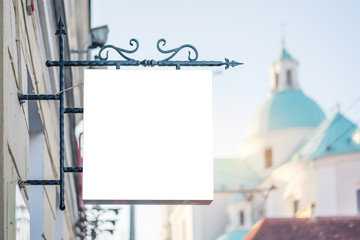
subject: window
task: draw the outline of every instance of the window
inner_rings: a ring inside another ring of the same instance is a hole
[[[239,214],[240,220],[239,218],[240,222],[239,221],[241,227],[242,226],[244,225],[244,212],[242,211],[241,210]]]
[[[275,87],[276,89],[279,85],[279,74],[277,73],[275,73]]]
[[[297,212],[298,212],[299,208],[299,200],[295,200],[293,203],[293,211],[294,217]]]
[[[291,87],[292,85],[292,74],[291,70],[287,70],[287,85]]]
[[[27,101],[28,106],[29,136],[29,172],[28,179],[44,179],[44,164],[45,144],[45,140],[42,121],[41,120],[37,103],[37,101]],[[44,231],[44,186],[30,186],[29,189],[30,220],[30,235],[31,239],[41,239]],[[31,79],[29,72],[27,73],[28,81],[28,94],[33,93],[33,87]]]
[[[358,189],[357,192],[357,212],[359,216],[360,214],[360,189]]]
[[[271,148],[267,148],[265,151],[265,168],[269,168],[272,167],[272,150]]]

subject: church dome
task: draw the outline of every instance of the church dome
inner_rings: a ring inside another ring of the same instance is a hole
[[[315,127],[321,123],[325,118],[325,115],[320,106],[304,94],[301,90],[295,89],[293,90],[289,89],[282,91],[274,91],[268,99],[255,114],[247,130],[247,136],[249,137],[266,133],[275,130],[297,127]]]

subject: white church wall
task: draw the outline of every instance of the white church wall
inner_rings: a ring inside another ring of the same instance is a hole
[[[193,205],[182,206],[182,205],[170,207],[172,209],[166,209],[171,211],[168,218],[171,226],[171,240],[195,240],[199,239],[204,240],[213,240],[215,239],[225,232],[225,228],[227,221],[226,208],[230,198],[233,193],[215,193],[213,202],[209,206]]]
[[[322,166],[317,165],[318,190],[318,200],[317,215],[322,216],[331,216],[336,215],[337,211],[336,212],[337,201],[336,190],[337,186],[336,177],[336,167],[334,164],[324,163],[323,162]]]
[[[171,238],[171,227],[169,218],[173,208],[175,207],[172,205],[164,205],[162,206],[161,207],[161,225],[162,225],[160,233],[160,239],[163,240],[170,240]]]
[[[286,217],[291,216],[290,209],[291,206],[289,202],[284,197],[285,187],[284,183],[278,182],[275,183],[276,188],[270,192],[269,193],[267,197],[267,198],[262,197],[264,202],[265,202],[265,206],[264,217]],[[261,188],[265,189],[267,187],[263,186]]]
[[[251,215],[251,203],[247,201],[243,201],[245,202],[235,202],[228,204],[226,211],[227,213],[228,219],[228,223],[226,227],[226,231],[228,232],[233,231],[237,229],[247,229],[245,230],[251,229],[252,224]],[[240,214],[241,210],[243,214],[243,224],[241,223]]]
[[[264,217],[293,217],[296,210],[302,209],[314,203],[314,172],[311,162],[306,162],[295,164],[283,165],[280,171],[278,170],[271,175],[268,179],[258,186],[258,189],[268,189],[272,186],[276,187],[269,192],[269,193],[265,199],[261,194],[253,199],[253,208],[261,205],[261,201],[264,202]],[[256,215],[254,215],[257,221],[260,216],[258,216],[255,208],[253,210]],[[297,205],[297,209],[295,209],[295,205]]]
[[[357,199],[356,192],[360,187],[360,153],[355,154],[345,154],[323,158],[312,161],[308,161],[295,164],[284,165],[280,171],[276,171],[276,175],[272,173],[271,177],[258,186],[258,189],[264,189],[269,188],[273,183],[277,189],[271,191],[265,200],[260,196],[256,196],[252,201],[252,211],[255,221],[259,220],[260,214],[257,209],[264,201],[264,207],[261,209],[264,213],[263,217],[293,217],[295,212],[310,206],[315,203],[314,216],[326,216],[357,215]],[[294,206],[297,205],[297,210]]]
[[[273,169],[281,164],[288,159],[298,146],[303,140],[309,134],[313,128],[311,127],[300,127],[296,128],[291,128],[278,130],[267,133],[267,134],[247,139],[240,147],[240,153],[242,158],[246,158],[249,164],[259,175],[263,177],[268,175]],[[265,167],[265,151],[268,147],[272,149],[272,167],[268,168]]]
[[[288,205],[286,210],[287,216],[292,217],[294,216],[296,212],[314,203],[315,203],[314,189],[314,185],[316,181],[314,176],[315,170],[313,166],[312,162],[306,162],[297,164],[292,167],[292,175],[288,183],[285,188],[284,195],[284,199],[286,199]]]
[[[267,215],[265,215],[266,207],[266,202],[263,197],[259,196],[256,196],[252,199],[251,204],[251,217],[252,225],[261,219]]]
[[[205,206],[197,205],[192,206],[193,210],[194,234],[194,239],[209,240],[213,240],[220,236],[220,235],[224,233],[226,224],[227,222],[226,207],[232,194],[233,193],[214,193],[214,200],[209,206]]]
[[[194,240],[193,221],[193,215],[192,206],[190,205],[179,205],[174,207],[172,212],[171,213],[170,217],[171,231],[171,240]]]
[[[357,215],[357,205],[356,192],[359,188],[360,178],[360,153],[354,153],[352,154],[344,154],[327,157],[316,160],[316,165],[318,177],[318,208],[317,215],[321,216],[338,215]]]
[[[260,192],[255,192],[251,200],[251,209],[252,225],[258,221],[262,218],[267,217],[279,217],[284,215],[285,209],[284,205],[285,203],[283,198],[285,186],[285,183],[282,182],[282,180],[277,180],[270,178],[268,178],[259,185],[257,187],[258,190],[264,190],[269,189],[273,186],[277,187],[266,194],[266,191]]]

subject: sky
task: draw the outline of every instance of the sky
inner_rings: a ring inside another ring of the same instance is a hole
[[[164,38],[168,41],[163,49],[171,49],[187,43],[195,46],[199,53],[199,60],[222,60],[228,58],[245,64],[225,71],[223,67],[213,68],[214,90],[214,157],[239,157],[239,146],[245,137],[246,128],[255,112],[265,100],[269,90],[269,67],[280,54],[282,37],[284,37],[286,49],[299,63],[299,80],[301,89],[321,106],[328,118],[339,110],[355,123],[360,124],[360,118],[360,1],[352,0],[331,1],[327,0],[312,1],[258,0],[249,1],[239,0],[186,0],[180,1],[152,0],[125,1],[113,0],[92,0],[92,27],[108,24],[109,30],[108,43],[126,49],[132,49],[128,41],[133,38],[139,39],[140,49],[130,57],[137,59],[152,59],[159,60],[167,57],[156,50],[157,39]],[[137,239],[160,239],[158,234],[160,222],[159,207],[150,207],[138,206],[137,211]],[[187,50],[176,58],[182,60],[187,60]],[[111,59],[122,59],[115,54],[110,53]]]

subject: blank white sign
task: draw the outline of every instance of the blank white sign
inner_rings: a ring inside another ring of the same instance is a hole
[[[213,189],[212,92],[212,71],[162,70],[85,70],[84,99],[84,152],[83,175],[83,198],[85,203],[96,204],[210,204],[213,199]]]

